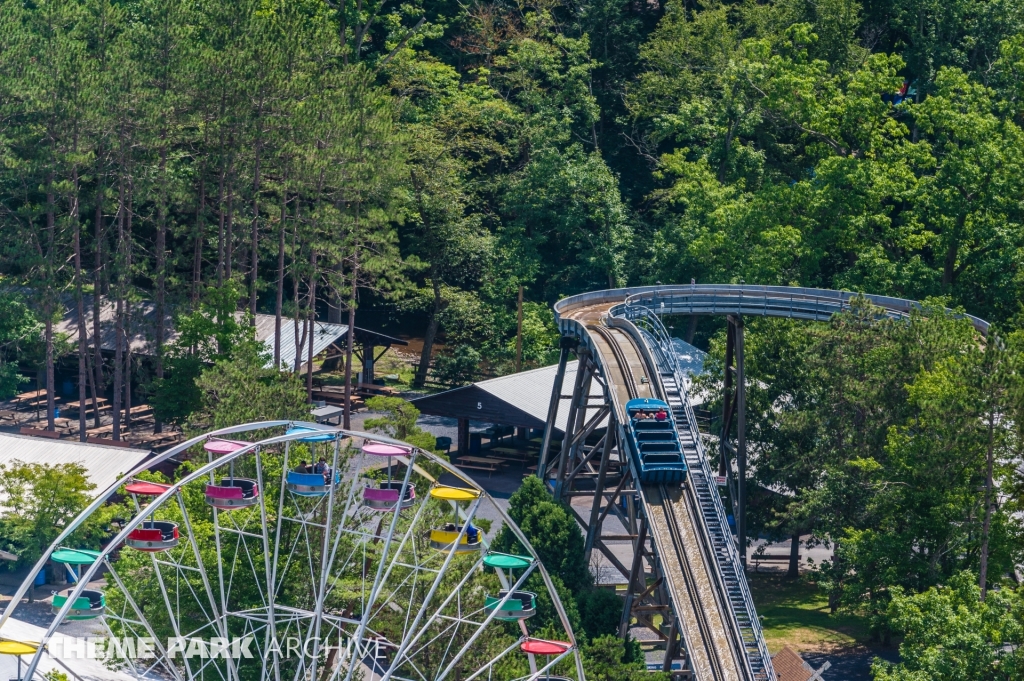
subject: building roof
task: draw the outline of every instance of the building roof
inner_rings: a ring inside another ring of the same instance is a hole
[[[345,335],[349,329],[347,325],[315,321],[314,325],[313,344],[313,352],[314,358]],[[295,323],[293,319],[282,318],[281,331],[281,362],[287,370],[294,368],[297,346],[295,342]],[[273,366],[273,358],[276,315],[256,314],[255,319],[257,340],[263,343],[271,358],[267,365],[269,367]],[[300,362],[305,363],[308,351],[307,340],[303,338],[303,325],[300,321],[298,332],[303,344]]]
[[[810,665],[803,660],[798,653],[788,646],[785,647],[771,659],[775,670],[778,681],[808,681],[813,677],[814,673]]]
[[[41,675],[53,672],[65,673],[70,670],[74,674],[74,678],[83,681],[134,681],[135,677],[129,673],[108,669],[102,659],[90,659],[84,654],[85,646],[81,648],[83,654],[78,654],[76,644],[83,639],[55,631],[49,640],[48,647],[50,654],[42,656],[37,672]],[[0,634],[3,639],[8,640],[36,643],[41,641],[47,629],[11,617],[5,622]],[[0,655],[0,678],[9,679],[18,678],[18,659],[11,655]],[[23,674],[30,657],[26,655],[21,658],[21,670]],[[58,656],[63,665],[54,660],[53,656]],[[101,635],[101,631],[91,635]]]
[[[127,306],[129,320],[128,329],[130,333],[129,345],[132,353],[142,355],[152,355],[156,324],[156,304],[151,301],[137,301]],[[100,343],[102,349],[111,352],[115,352],[116,324],[116,303],[105,296],[100,296]],[[67,335],[69,342],[77,348],[78,332],[78,322],[77,305],[71,300],[65,300],[65,315],[53,326],[56,333]],[[94,325],[93,316],[93,295],[83,295],[87,341],[91,343]],[[165,316],[165,325],[168,343],[173,342],[177,335],[173,328],[173,316],[169,306]]]
[[[527,371],[478,382],[471,385],[412,400],[421,413],[529,428],[543,428],[546,423],[552,388],[557,371],[557,365]],[[575,382],[578,363],[574,361],[567,363],[562,389],[563,395],[571,394]],[[555,426],[557,430],[564,432],[569,410],[569,400],[560,400]],[[602,387],[594,380],[589,391],[591,396],[598,397],[602,395]],[[588,408],[588,418],[597,411],[597,407]]]
[[[133,354],[151,356],[155,351],[156,305],[151,301],[139,301],[129,305],[129,315],[130,349]],[[116,304],[105,296],[100,297],[100,344],[104,351],[115,352],[116,320]],[[318,355],[340,339],[344,337],[348,329],[347,325],[316,321],[313,348],[314,356]],[[289,370],[294,367],[296,351],[294,319],[283,317],[281,332],[282,339],[281,359],[284,366]],[[54,327],[57,333],[66,335],[72,345],[77,348],[78,330],[77,306],[71,301],[66,301],[64,316]],[[256,337],[262,343],[273,357],[275,322],[275,315],[257,313],[255,317]],[[379,346],[408,345],[407,341],[369,330],[356,327],[356,338],[359,343],[372,342]],[[93,333],[93,299],[91,295],[84,295],[83,300],[85,315],[87,341],[91,344]],[[165,316],[166,342],[171,345],[179,335],[174,328],[173,312],[169,306]],[[302,355],[305,360],[308,346],[304,345]],[[299,332],[301,338],[303,329],[300,323]]]
[[[120,447],[113,447],[62,440],[55,440],[4,433],[0,433],[0,465],[9,465],[15,461],[52,466],[70,463],[79,463],[85,467],[87,477],[95,486],[93,493],[97,495],[111,486],[122,476],[150,455],[150,451]]]

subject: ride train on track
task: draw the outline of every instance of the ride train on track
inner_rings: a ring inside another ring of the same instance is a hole
[[[680,483],[685,480],[687,469],[680,446],[675,424],[669,405],[664,401],[647,398],[629,400],[625,407],[629,420],[625,427],[628,445],[636,470],[636,477],[644,483]]]

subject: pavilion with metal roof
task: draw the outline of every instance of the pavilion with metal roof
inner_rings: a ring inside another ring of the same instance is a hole
[[[483,381],[412,400],[412,404],[423,414],[447,417],[457,419],[459,427],[459,446],[461,450],[468,442],[470,421],[481,422],[524,429],[541,430],[545,427],[552,388],[557,370],[557,364]],[[565,430],[569,407],[567,398],[560,406],[555,421],[555,430],[561,433]],[[576,380],[577,362],[573,361],[566,364],[565,384],[572,385]],[[599,398],[604,388],[595,380],[591,385],[591,395]],[[586,419],[597,413],[598,408],[590,408]]]

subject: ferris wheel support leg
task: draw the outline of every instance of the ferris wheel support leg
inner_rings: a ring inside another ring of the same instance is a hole
[[[322,566],[320,575],[315,609],[314,641],[313,653],[310,666],[310,679],[315,679],[320,645],[320,636],[327,579],[330,571],[331,561],[325,559],[331,545],[329,529],[332,523],[333,516],[335,492],[338,485],[330,484],[327,500],[327,511],[321,553]],[[334,476],[338,470],[338,462],[340,450],[340,439],[335,438],[334,449],[330,476]],[[387,537],[381,559],[383,563],[387,555],[399,513],[396,513]],[[407,485],[411,467],[407,473],[405,485]],[[376,579],[380,580],[380,568]],[[377,588],[376,581],[373,588]],[[343,520],[340,526],[345,525]],[[356,485],[354,480],[352,488]],[[403,495],[405,489],[403,484]]]
[[[182,515],[183,521],[203,583],[212,612],[218,623],[221,636],[227,639],[226,626],[226,610],[220,610],[209,579],[191,524],[183,497],[179,488],[175,495]],[[218,569],[220,569],[220,550],[219,535],[217,535],[216,543],[217,545]],[[237,677],[237,672],[230,658],[225,661],[229,669],[234,669]],[[216,514],[216,509],[214,509],[214,528],[216,533],[217,529]],[[223,576],[221,572],[221,582],[223,582]]]
[[[374,585],[362,615],[355,633],[355,643],[357,647],[362,636],[366,633],[374,603],[377,599],[377,593],[380,589],[381,582],[384,572],[384,565],[391,543],[391,539],[394,535],[394,528],[398,521],[398,516],[402,515],[396,509],[394,515],[391,519],[391,526],[388,530],[387,539],[381,552],[381,563],[377,567],[377,575],[374,579]],[[458,538],[453,545],[448,557],[444,560],[444,567],[438,573],[434,586],[440,583],[441,574],[451,561],[466,531],[466,527],[464,524]],[[398,498],[400,502],[409,486],[409,479],[413,473],[413,467],[411,464],[406,470],[406,477],[401,486],[401,494]],[[352,674],[355,670],[355,660],[353,657],[344,681],[351,681]],[[479,498],[473,504],[473,513],[480,504]]]
[[[518,648],[524,639],[519,639],[496,656],[489,662],[471,675],[462,680],[465,681],[472,681],[481,674],[492,667],[509,653]],[[538,671],[534,668],[530,673],[535,673]]]

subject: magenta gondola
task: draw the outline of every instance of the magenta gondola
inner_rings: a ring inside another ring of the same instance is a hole
[[[224,478],[217,484],[209,484],[206,488],[206,503],[220,510],[232,510],[251,506],[257,503],[259,499],[259,489],[256,481],[248,478]]]
[[[370,486],[364,488],[363,499],[366,506],[371,509],[387,511],[394,510],[399,503],[403,483],[399,481],[382,481],[378,487]],[[414,505],[416,498],[414,484],[409,484],[399,506],[399,510],[408,508]]]

